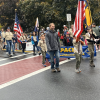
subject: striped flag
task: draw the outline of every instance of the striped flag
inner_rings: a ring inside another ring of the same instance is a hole
[[[83,29],[83,25],[85,17],[85,0],[78,0],[78,4],[76,16],[74,24],[73,33],[74,36],[76,37],[80,37],[81,33],[82,35]]]
[[[21,34],[23,31],[19,22],[18,17],[16,12],[15,16],[15,20],[14,27],[14,31],[18,32],[17,33],[17,37],[19,43],[20,42],[19,39],[21,35]]]

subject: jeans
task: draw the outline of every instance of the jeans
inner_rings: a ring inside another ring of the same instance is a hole
[[[21,43],[22,47],[22,52],[24,53],[25,52],[26,44],[27,43]]]
[[[7,44],[8,51],[9,55],[11,54],[11,50],[12,44],[12,40],[6,40]]]
[[[55,51],[49,51],[51,62],[51,69],[54,69],[54,55],[56,59],[56,63],[55,67],[58,68],[59,68],[59,51],[57,50],[53,50]]]
[[[35,54],[35,46],[37,49],[37,51],[39,51],[38,46],[37,47],[38,42],[35,42],[34,46],[33,44],[33,50]]]

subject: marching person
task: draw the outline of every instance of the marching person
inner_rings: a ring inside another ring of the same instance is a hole
[[[42,40],[39,40],[38,45],[41,49],[42,57],[42,63],[44,67],[46,67],[45,63],[46,59],[46,55],[47,49],[45,37],[44,33],[41,33],[40,38]]]
[[[95,34],[93,35],[97,36],[95,32],[92,32],[92,28],[88,27],[87,29],[87,33],[86,33],[85,37],[87,41],[88,49],[89,47],[90,57],[90,65],[91,67],[95,67],[94,62],[93,64],[94,60],[93,62],[94,56],[94,45],[95,43],[94,38],[92,34]]]
[[[32,35],[34,36],[31,36],[31,40],[33,47],[33,55],[36,55],[35,51],[35,47],[36,47],[38,52],[39,52],[39,50],[37,46],[38,44],[38,40],[39,42],[38,35],[37,37],[35,32],[34,31]]]
[[[24,55],[25,53],[26,43],[27,41],[25,36],[24,33],[22,33],[19,40],[20,40],[22,47],[22,51]]]
[[[50,29],[48,33],[46,35],[46,42],[48,51],[50,55],[51,61],[51,71],[53,72],[57,72],[55,71],[59,72],[61,71],[59,68],[59,57],[60,43],[59,38],[57,32],[55,30],[55,24],[54,23],[50,23],[49,28],[50,26]],[[56,64],[54,69],[54,67],[54,55],[56,59]]]
[[[77,37],[73,36],[73,40],[74,52],[76,59],[76,67],[75,71],[76,73],[80,73],[81,71],[80,67],[82,56],[82,45],[84,45],[84,42],[79,38],[75,38]]]
[[[12,41],[13,35],[11,31],[10,33],[10,28],[8,26],[7,31],[5,34],[5,39],[7,44],[7,48],[6,49],[8,48],[9,57],[13,56],[11,54]]]

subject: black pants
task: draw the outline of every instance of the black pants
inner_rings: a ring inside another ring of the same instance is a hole
[[[24,53],[26,47],[26,43],[21,43],[22,47],[22,52]]]

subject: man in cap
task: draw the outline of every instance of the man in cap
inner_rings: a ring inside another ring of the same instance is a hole
[[[5,34],[5,41],[6,39],[8,49],[9,57],[11,57],[11,51],[12,41],[13,35],[11,31],[10,33],[10,28],[8,26],[7,31]]]
[[[88,46],[90,54],[90,65],[91,67],[95,67],[94,62],[93,64],[94,60],[93,62],[94,56],[94,46],[95,42],[94,39],[95,39],[93,35],[97,36],[95,32],[93,32],[91,27],[89,27],[87,28],[87,32],[85,36],[85,37],[87,41]]]

